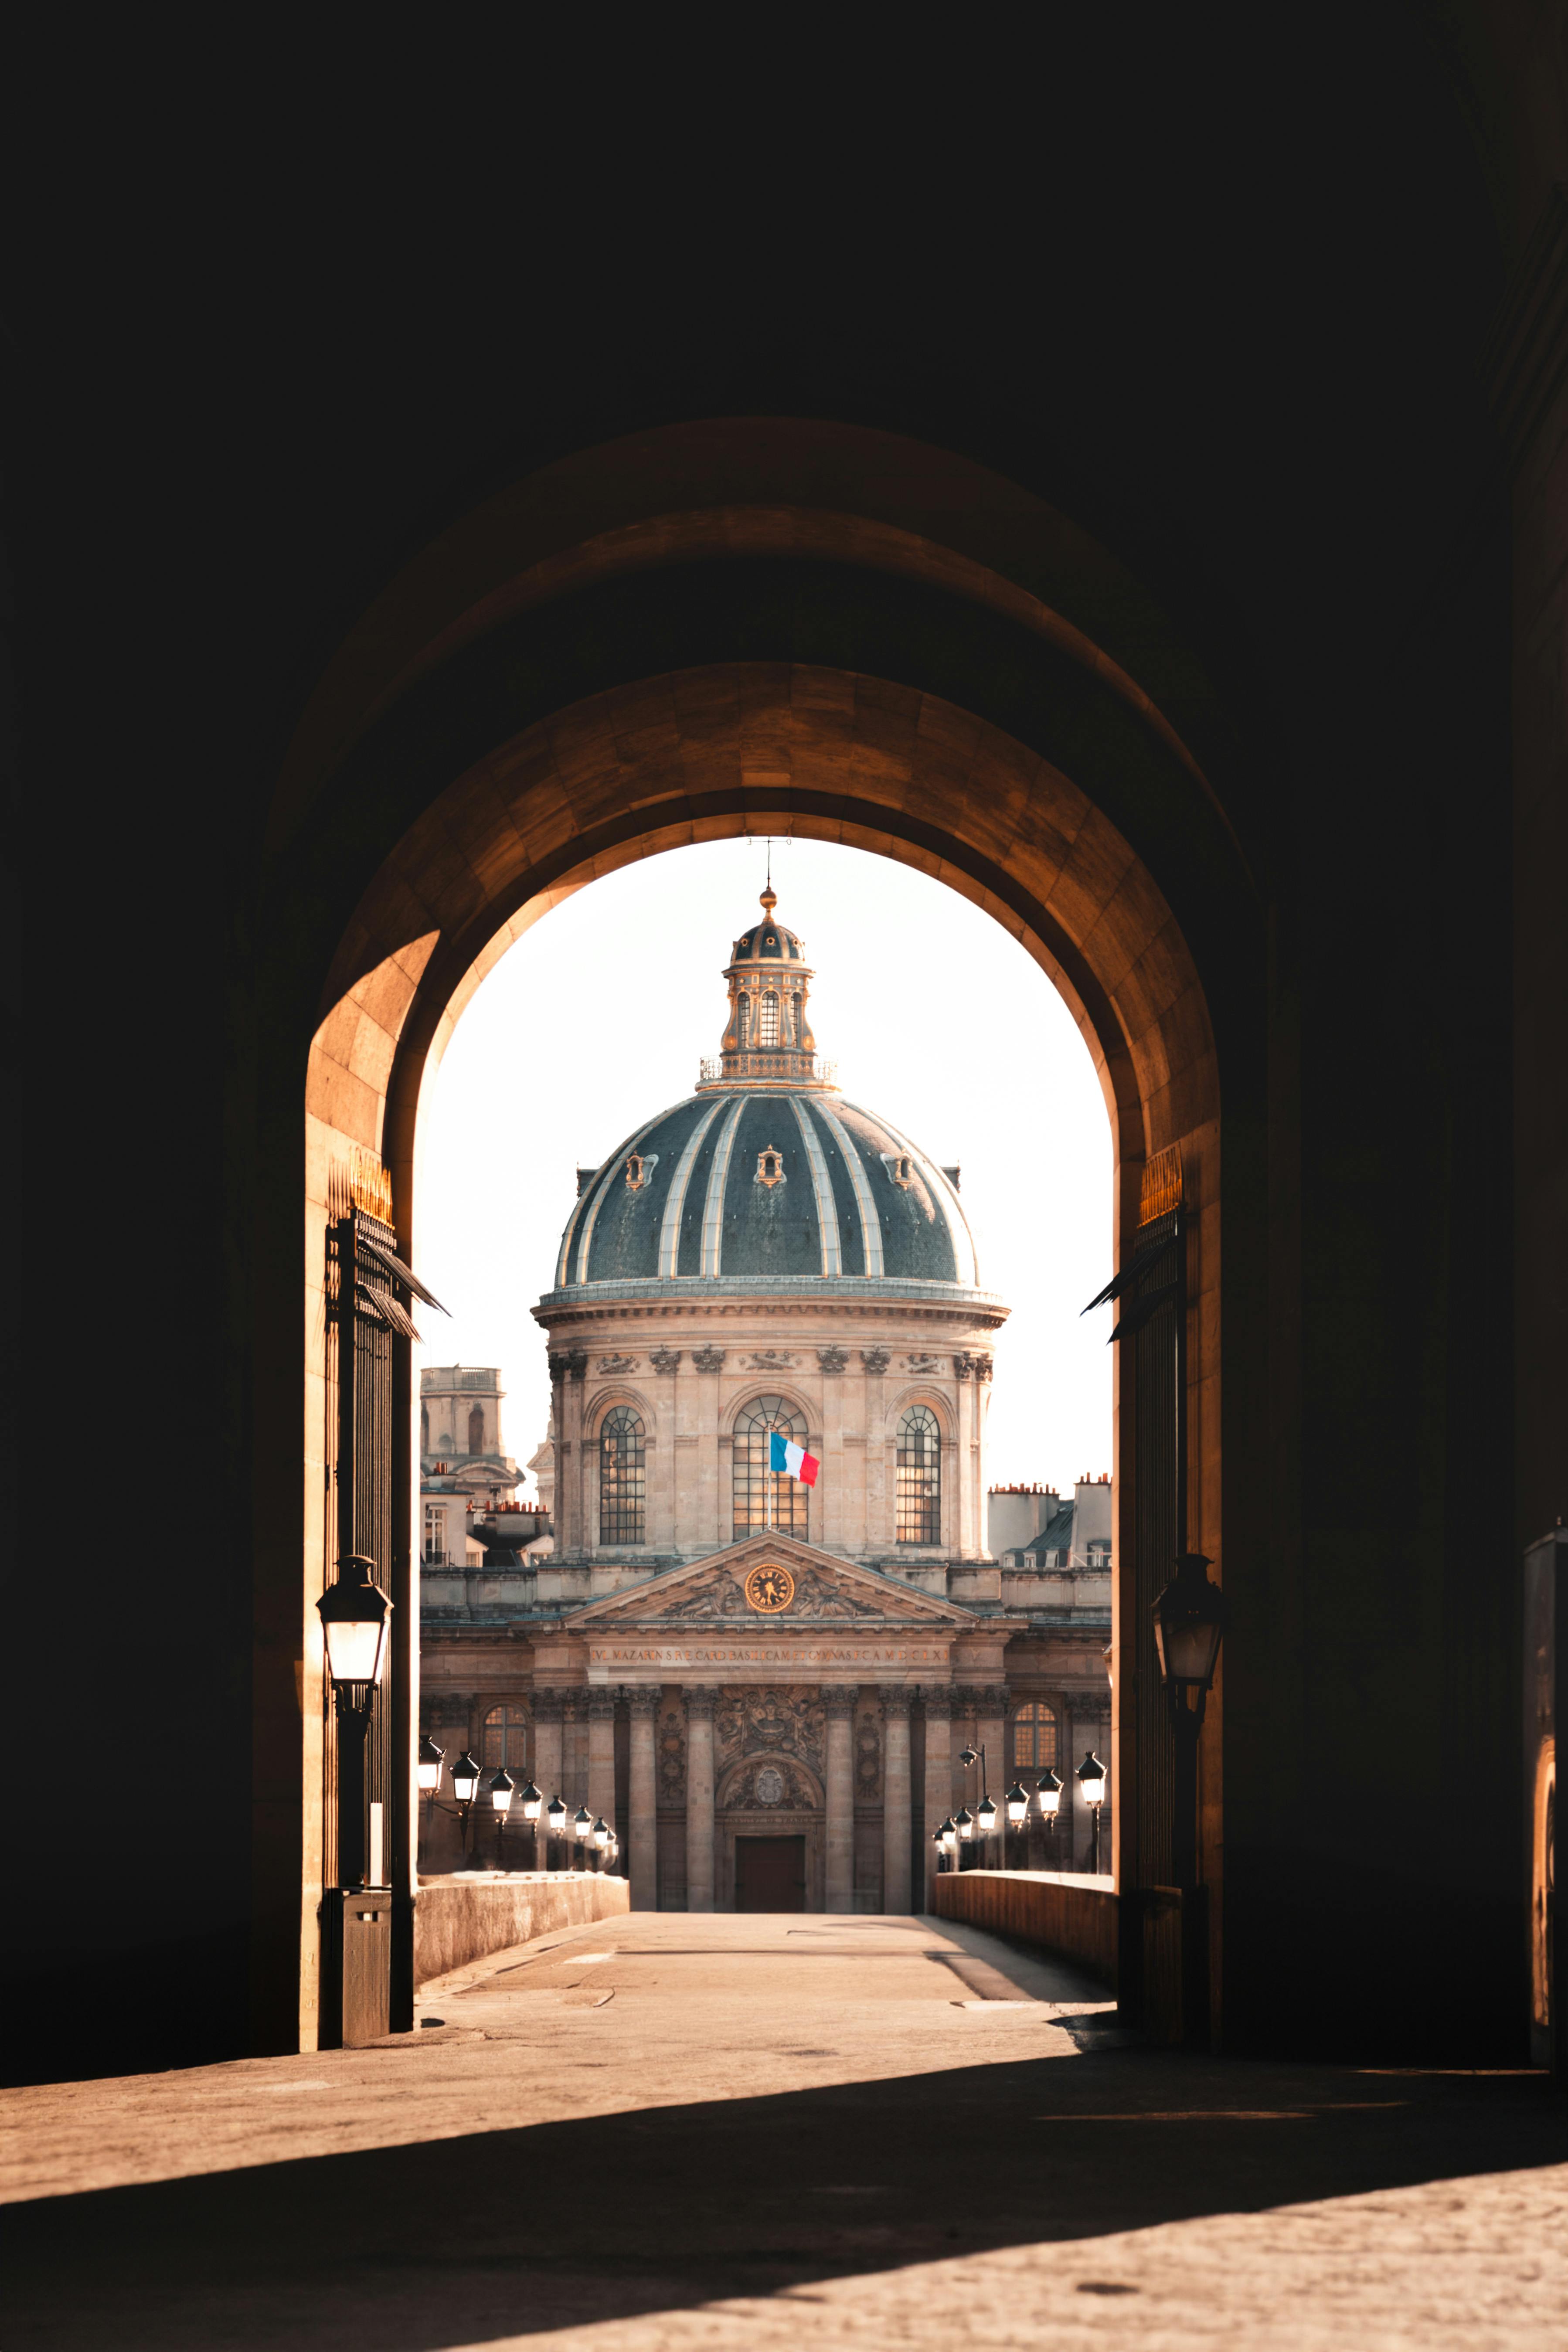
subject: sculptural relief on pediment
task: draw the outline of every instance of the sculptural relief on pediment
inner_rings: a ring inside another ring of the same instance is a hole
[[[733,1621],[755,1623],[758,1612],[747,1597],[743,1575],[729,1564],[717,1563],[650,1607],[647,1613],[662,1622],[679,1622]],[[791,1568],[794,1590],[787,1607],[769,1621],[783,1628],[798,1620],[848,1622],[878,1618],[888,1612],[875,1594],[853,1591],[819,1570],[803,1563]]]

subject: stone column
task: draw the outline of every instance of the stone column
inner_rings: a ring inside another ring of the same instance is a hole
[[[847,1912],[853,1909],[854,1831],[854,1717],[858,1690],[852,1686],[828,1689],[824,1693],[826,1717],[826,1908],[830,1912]]]
[[[573,1816],[585,1801],[586,1778],[583,1735],[585,1722],[585,1693],[570,1688],[563,1694],[562,1767],[563,1783],[561,1794],[567,1802],[569,1816]]]
[[[924,1861],[924,1908],[931,1908],[937,1850],[930,1833],[952,1811],[951,1690],[945,1686],[929,1686],[924,1690],[925,1752],[924,1819],[921,1825],[921,1844]]]
[[[627,1855],[632,1908],[657,1909],[657,1798],[656,1727],[659,1696],[659,1689],[637,1687],[628,1692],[631,1727]]]
[[[547,1689],[534,1693],[535,1760],[533,1774],[545,1805],[558,1793],[563,1794],[562,1745],[563,1703],[560,1690]],[[539,1850],[541,1866],[564,1867],[564,1857],[558,1846],[552,1854],[549,1851],[548,1828],[542,1814],[542,1825]]]
[[[910,1864],[911,1861],[910,1691],[900,1685],[882,1688],[884,1856],[883,1868],[883,1911],[889,1914],[908,1914],[911,1906]]]
[[[616,1821],[615,1739],[616,1693],[611,1689],[595,1688],[587,1696],[588,1735],[587,1807],[595,1819],[603,1818],[613,1829]]]
[[[714,1831],[713,1693],[706,1688],[689,1688],[686,1693],[688,1728],[687,1846],[687,1911],[710,1913],[714,1907]]]

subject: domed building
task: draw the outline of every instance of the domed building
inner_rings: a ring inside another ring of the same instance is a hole
[[[425,1641],[431,1722],[487,1743],[483,1755],[618,1824],[639,1907],[907,1910],[921,1902],[934,1821],[1042,1764],[1066,1771],[1076,1716],[1089,1745],[1105,1738],[1109,1575],[999,1565],[986,1553],[984,1444],[994,1340],[1008,1309],[983,1283],[953,1167],[941,1166],[881,1116],[845,1098],[816,1051],[807,1012],[813,974],[769,887],[725,970],[729,1012],[720,1050],[688,1098],[645,1119],[580,1186],[537,1317],[547,1333],[552,1386],[553,1549],[487,1574],[425,1578]],[[500,1669],[505,1673],[465,1695],[468,1719],[444,1697],[460,1662]],[[798,1451],[804,1477],[771,1467],[777,1440]],[[1070,1826],[1034,1866],[1066,1863]],[[983,1769],[957,1760],[965,1746],[985,1748]]]

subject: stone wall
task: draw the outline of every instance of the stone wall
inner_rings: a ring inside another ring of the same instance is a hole
[[[487,1877],[469,1875],[420,1879],[415,1915],[415,1982],[419,1985],[477,1958],[555,1930],[618,1916],[629,1909],[629,1889],[626,1878],[609,1874],[541,1873]]]

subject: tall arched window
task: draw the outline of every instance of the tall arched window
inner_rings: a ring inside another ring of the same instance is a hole
[[[759,1026],[759,1045],[763,1048],[775,1047],[779,1042],[779,999],[775,992],[769,991],[762,998]]]
[[[1058,1724],[1054,1710],[1047,1704],[1030,1702],[1016,1707],[1012,1719],[1012,1770],[1056,1769],[1058,1759]]]
[[[941,1544],[941,1433],[935,1415],[928,1406],[918,1405],[906,1412],[900,1421],[897,1445],[897,1541],[900,1544],[932,1546]]]
[[[469,1412],[468,1422],[468,1451],[470,1455],[481,1454],[485,1452],[484,1436],[484,1415],[482,1407],[477,1404]]]
[[[612,1546],[642,1545],[646,1540],[646,1484],[644,1425],[636,1412],[625,1405],[613,1407],[605,1416],[600,1431],[600,1543]]]
[[[525,1776],[529,1768],[528,1741],[528,1719],[521,1707],[514,1704],[504,1704],[489,1708],[483,1720],[481,1762],[490,1769],[505,1767],[516,1776]]]
[[[735,1425],[732,1459],[733,1536],[738,1540],[769,1525],[805,1540],[808,1528],[808,1490],[803,1483],[769,1468],[770,1436],[775,1431],[803,1446],[807,1437],[805,1425],[781,1396],[771,1395],[756,1398],[742,1411]]]

